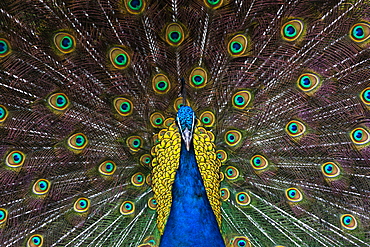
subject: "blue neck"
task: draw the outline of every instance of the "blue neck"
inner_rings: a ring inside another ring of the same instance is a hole
[[[172,189],[172,203],[170,212],[161,241],[160,247],[189,246],[207,247],[212,246],[221,247],[225,247],[225,245],[219,229],[217,221],[207,197],[201,176],[196,162],[194,148],[192,143],[189,151],[186,150],[184,142],[182,140],[180,158],[180,163],[175,178]]]

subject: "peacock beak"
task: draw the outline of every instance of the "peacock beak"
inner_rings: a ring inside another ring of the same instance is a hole
[[[188,152],[190,149],[190,145],[192,137],[192,133],[188,128],[184,128],[186,129],[182,132],[182,137],[186,145],[186,148]]]

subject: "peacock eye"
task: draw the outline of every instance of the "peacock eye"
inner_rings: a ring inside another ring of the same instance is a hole
[[[38,194],[36,195],[41,195],[45,194],[49,191],[50,187],[50,182],[48,180],[44,179],[40,179],[36,181],[33,186],[33,193]]]
[[[77,150],[81,150],[85,148],[87,144],[88,143],[87,138],[83,133],[77,133],[69,137],[68,142],[69,147],[70,147]]]
[[[237,236],[239,237],[235,237],[232,241],[232,245],[230,246],[235,247],[251,247],[250,241],[247,237],[241,236]]]
[[[150,122],[153,127],[158,128],[163,128],[164,126],[163,127],[164,120],[164,116],[160,113],[156,112],[152,114],[151,114],[150,118]]]
[[[67,33],[63,32],[61,32],[54,35],[54,43],[56,48],[61,52],[65,54],[69,53],[75,50],[76,42],[75,38],[71,35]]]
[[[190,84],[193,88],[199,89],[205,87],[207,84],[208,76],[206,70],[200,67],[196,67],[198,68],[194,68],[190,74],[189,78]]]
[[[0,208],[0,225],[6,222],[8,213],[7,210],[3,209],[5,208]]]
[[[126,143],[130,149],[130,150],[135,152],[139,151],[142,147],[143,143],[143,139],[141,137],[137,136],[133,136],[129,137],[126,141]]]
[[[228,46],[228,51],[231,56],[236,57],[244,55],[246,51],[248,43],[248,40],[246,36],[240,34],[235,36],[229,41]]]
[[[244,192],[241,192],[236,194],[236,201],[239,205],[244,206],[246,206],[250,204],[251,200],[251,199],[248,193]]]
[[[140,186],[144,185],[145,181],[145,176],[140,172],[139,172],[135,174],[131,177],[131,183],[135,186]]]
[[[225,135],[225,139],[226,143],[230,146],[235,146],[241,141],[241,137],[242,137],[240,132],[235,130],[232,130],[228,131]]]
[[[322,172],[324,176],[331,178],[337,177],[340,173],[340,168],[333,162],[325,162],[321,167]]]
[[[133,110],[133,105],[131,101],[125,98],[121,97],[118,97],[114,99],[113,104],[116,111],[122,116],[128,116],[132,114]]]
[[[11,50],[10,51],[10,46],[9,41],[3,38],[0,38],[0,58],[6,57],[6,56],[10,54]]]
[[[74,204],[74,210],[77,212],[81,213],[85,212],[89,209],[90,205],[90,200],[86,198],[79,198]]]
[[[362,91],[361,95],[361,99],[366,105],[370,105],[370,87]]]
[[[203,127],[213,127],[213,126],[215,122],[215,118],[214,114],[210,111],[207,111],[203,112],[200,116],[201,123],[205,126]]]
[[[123,49],[118,47],[114,47],[110,49],[109,54],[109,58],[111,62],[112,65],[117,69],[123,69],[127,68],[130,64],[131,61],[130,58],[129,54]]]
[[[310,73],[303,73],[298,79],[298,88],[301,90],[305,92],[310,92],[317,88],[320,82],[320,80],[318,76],[314,74]]]
[[[294,120],[291,120],[286,126],[286,131],[289,135],[293,137],[297,137],[305,133],[306,128],[304,124],[298,121]]]
[[[232,99],[232,103],[234,108],[242,110],[246,108],[250,102],[251,100],[251,94],[249,91],[245,90],[238,92],[233,95]]]
[[[252,167],[256,170],[260,170],[264,169],[268,166],[268,162],[266,158],[260,155],[254,155],[251,159],[250,164],[251,162]]]
[[[298,39],[302,33],[303,31],[303,22],[299,20],[293,20],[289,21],[283,25],[281,32],[283,39],[289,41],[294,41]]]
[[[353,230],[357,228],[357,221],[354,216],[353,216],[350,214],[346,214],[342,215],[340,219],[341,225],[345,228],[349,230]]]
[[[226,178],[230,180],[234,180],[234,179],[238,178],[239,174],[239,173],[238,169],[234,168],[236,167],[230,166],[226,168],[225,173]]]
[[[32,235],[27,242],[27,247],[41,247],[43,244],[43,237],[41,235],[37,234],[33,235]]]
[[[127,9],[129,13],[134,14],[140,14],[144,9],[144,5],[145,1],[141,0],[128,0],[126,4],[127,4]]]
[[[113,175],[116,170],[116,166],[115,162],[108,160],[110,161],[105,161],[99,165],[99,172],[104,175],[111,176],[109,175]]]
[[[23,152],[19,151],[13,151],[9,153],[6,158],[6,165],[13,168],[17,168],[21,167],[24,163],[25,159],[25,154]]]
[[[6,108],[5,107],[5,106],[0,105],[0,123],[5,121],[8,115],[8,112]]]
[[[140,164],[143,166],[147,167],[151,165],[152,160],[152,156],[149,154],[145,154],[141,156],[140,159]]]
[[[286,190],[285,193],[287,199],[292,202],[298,202],[302,200],[303,198],[302,193],[296,188],[290,188]]]
[[[223,150],[217,150],[216,153],[217,158],[223,163],[227,160],[228,157],[226,152]]]
[[[174,107],[175,111],[178,111],[183,105],[183,99],[184,98],[181,97],[177,98],[174,102]],[[186,105],[190,105],[190,104],[187,98],[186,100]]]
[[[64,111],[69,105],[69,101],[66,95],[62,93],[57,93],[50,95],[48,98],[48,102],[49,106],[50,106],[54,109],[60,111]]]
[[[121,214],[126,215],[132,214],[135,210],[135,206],[133,202],[129,201],[126,201],[122,203],[120,209]]]
[[[370,136],[369,132],[365,129],[361,127],[357,128],[356,128],[351,132],[350,136],[353,142],[357,145],[363,145],[369,142],[370,140]]]
[[[224,201],[228,200],[230,196],[230,193],[228,189],[226,188],[221,188],[220,191],[221,199]]]
[[[205,1],[205,5],[210,8],[215,9],[219,7],[223,4],[223,0],[203,0]]]
[[[148,201],[148,205],[150,209],[155,210],[156,209],[158,204],[157,205],[157,201],[153,198],[150,198]]]
[[[370,38],[370,25],[367,23],[356,23],[350,30],[350,37],[353,41],[358,42],[363,42]]]
[[[174,23],[172,23],[168,25],[166,29],[166,42],[172,46],[177,46],[181,44],[183,42],[184,38],[184,31],[180,24]]]
[[[152,80],[153,89],[156,93],[160,94],[164,94],[168,93],[171,88],[171,84],[167,76],[163,74],[158,74],[154,76]]]

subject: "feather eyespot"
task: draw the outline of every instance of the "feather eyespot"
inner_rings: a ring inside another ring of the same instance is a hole
[[[0,105],[0,123],[5,121],[8,115],[8,112],[6,108],[4,107],[6,106]]]
[[[230,180],[233,180],[239,177],[239,173],[238,169],[232,166],[230,166],[226,168],[225,173],[226,178]]]
[[[133,202],[129,201],[126,201],[122,203],[120,209],[121,214],[126,215],[132,214],[135,210],[135,206]]]
[[[221,199],[224,201],[228,200],[230,196],[230,191],[226,188],[221,188],[220,191]]]
[[[13,151],[9,153],[6,158],[6,165],[12,168],[17,168],[21,167],[24,163],[25,159],[25,154],[23,152],[19,151]]]
[[[50,187],[50,182],[48,180],[44,179],[40,179],[36,181],[33,186],[33,193],[37,194],[38,195],[43,195],[47,193],[49,191]]]
[[[298,86],[299,89],[307,93],[312,91],[316,89],[320,83],[320,79],[317,75],[310,73],[304,73],[299,77],[297,82]]]
[[[235,130],[229,130],[225,135],[225,143],[226,141],[227,145],[232,146],[232,147],[237,145],[241,140],[242,136],[240,132]]]
[[[166,29],[166,42],[172,46],[177,46],[181,44],[184,40],[184,31],[182,27],[182,26],[177,23],[172,23],[168,25]]]
[[[219,159],[223,164],[227,159],[228,157],[226,152],[223,150],[218,150],[217,149],[216,154],[217,159]]]
[[[145,154],[140,157],[140,161],[141,165],[146,167],[151,166],[152,158],[152,156],[148,154]]]
[[[296,188],[290,188],[285,191],[285,195],[288,200],[292,202],[298,202],[302,200],[303,198],[302,193]]]
[[[87,137],[82,133],[77,133],[75,134],[74,134],[68,138],[68,145],[73,149],[77,150],[81,150],[85,148],[88,143]]]
[[[361,95],[361,99],[366,105],[370,105],[370,87],[366,88],[366,89],[362,91]]]
[[[250,102],[251,100],[251,94],[249,91],[245,90],[238,92],[233,95],[232,100],[233,107],[237,109],[242,110],[246,108]]]
[[[353,25],[350,30],[350,37],[353,41],[358,42],[363,42],[370,38],[370,25],[367,23],[358,23],[354,25]]]
[[[133,111],[133,103],[129,100],[125,98],[121,97],[118,97],[114,99],[113,103],[115,110],[122,116],[126,116],[124,117],[131,115]]]
[[[137,187],[144,185],[145,181],[145,175],[144,177],[143,173],[139,172],[135,174],[131,177],[131,183],[135,186],[139,186]]]
[[[109,54],[109,58],[112,65],[117,69],[126,69],[130,64],[131,60],[129,54],[123,49],[118,47],[114,47],[110,49]]]
[[[137,136],[132,136],[130,137],[126,140],[126,143],[128,147],[129,147],[131,151],[135,152],[139,151],[142,147],[143,143],[143,139],[141,137]]]
[[[234,247],[251,247],[250,241],[247,237],[241,236],[237,236],[239,237],[234,237],[231,241],[231,246]]]
[[[227,49],[228,47],[228,52],[231,56],[236,57],[240,56],[245,55],[246,49],[247,49],[248,41],[247,37],[243,35],[239,34],[239,35],[234,36],[228,43]]]
[[[343,214],[345,215],[341,215],[340,219],[341,225],[345,228],[349,230],[353,230],[357,228],[357,221],[355,217],[350,214]]]
[[[244,206],[246,206],[250,204],[251,203],[251,199],[248,193],[244,192],[240,192],[236,194],[236,201],[239,205]]]
[[[6,209],[2,208],[0,208],[0,225],[6,222],[8,215],[8,213]]]
[[[304,124],[296,120],[292,120],[286,125],[285,129],[288,134],[293,137],[297,137],[303,134],[306,130],[306,128]]]
[[[57,93],[50,95],[48,98],[48,104],[54,109],[60,111],[64,111],[67,107],[68,109],[69,104],[69,100],[67,96],[63,93]]]
[[[79,198],[79,200],[78,198],[74,204],[74,210],[79,213],[82,213],[88,211],[88,210],[90,206],[90,200],[86,198]]]
[[[43,237],[41,235],[37,234],[33,235],[32,235],[27,242],[27,247],[41,247],[43,244]]]
[[[141,0],[127,0],[125,1],[126,5],[127,11],[132,14],[140,14],[144,9],[145,5],[145,1]]]
[[[164,94],[168,93],[171,88],[171,83],[167,76],[163,74],[158,74],[154,76],[152,80],[152,86],[154,91],[159,94]]]
[[[115,162],[108,160],[109,161],[105,161],[99,165],[99,172],[103,175],[109,176],[113,175],[116,170],[116,166]]]
[[[194,68],[190,74],[189,78],[190,84],[193,88],[199,89],[204,87],[206,86],[208,81],[208,77],[207,73],[204,68],[198,67],[196,68]]]
[[[254,155],[251,159],[250,164],[251,162],[252,167],[256,170],[260,170],[264,169],[268,166],[268,162],[266,158],[264,156],[260,155]]]
[[[1,58],[5,57],[10,54],[11,51],[9,42],[7,42],[9,41],[3,38],[0,38],[0,58]]]
[[[351,131],[350,136],[353,143],[357,145],[364,145],[370,141],[370,136],[369,132],[365,129],[361,127],[357,128],[355,128],[355,129]]]
[[[156,112],[152,114],[151,114],[150,118],[150,122],[153,127],[156,128],[162,128],[164,127],[163,123],[164,125],[164,120],[165,120],[163,115],[160,113]]]
[[[177,98],[174,102],[174,108],[176,112],[184,105],[183,102],[183,97],[181,97]],[[187,106],[191,104],[189,102],[186,98],[186,102],[185,102]]]
[[[304,27],[303,22],[299,20],[291,20],[284,24],[281,30],[281,34],[283,38],[284,39],[288,41],[294,41],[298,39],[301,35],[303,31]]]
[[[206,6],[210,8],[215,9],[219,8],[221,5],[222,7],[223,1],[224,0],[204,0]]]
[[[69,53],[75,50],[76,45],[76,41],[74,37],[73,36],[69,34],[64,32],[61,32],[54,35],[54,43],[57,49],[61,52],[65,54]]]
[[[338,176],[339,174],[340,176],[340,169],[337,164],[336,164],[333,162],[325,162],[321,167],[322,172],[325,177],[333,178]]]
[[[213,126],[215,122],[215,118],[214,114],[210,111],[207,111],[203,112],[200,116],[200,120],[204,127],[213,127]]]
[[[148,201],[148,205],[150,209],[155,210],[156,210],[158,204],[156,200],[154,198],[150,198]]]

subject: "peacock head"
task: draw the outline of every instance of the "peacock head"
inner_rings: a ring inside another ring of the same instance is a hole
[[[192,108],[188,106],[181,106],[178,111],[176,120],[177,120],[178,127],[179,127],[182,138],[186,144],[186,148],[189,152],[190,147],[191,139],[192,141],[193,132],[195,124],[195,114]]]

